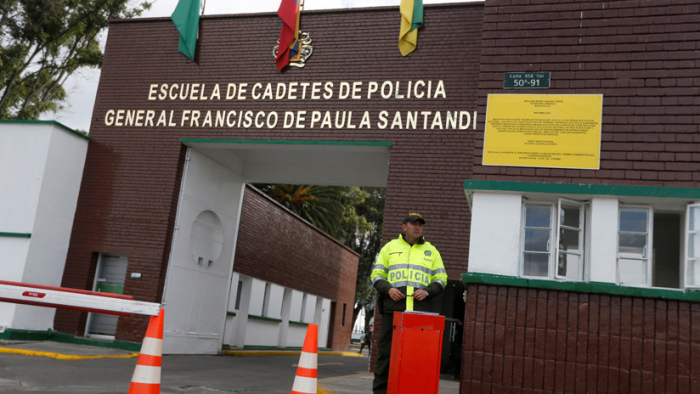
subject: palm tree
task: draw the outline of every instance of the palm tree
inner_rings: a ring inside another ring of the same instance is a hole
[[[255,185],[265,193],[295,213],[315,226],[335,238],[338,233],[338,228],[343,218],[344,205],[342,201],[343,195],[349,187],[304,185],[276,184],[278,185]]]

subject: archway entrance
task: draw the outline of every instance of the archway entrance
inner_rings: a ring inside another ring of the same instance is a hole
[[[217,353],[221,348],[233,271],[235,249],[240,219],[240,212],[246,183],[279,183],[385,187],[388,173],[390,142],[293,141],[182,139],[188,150],[183,174],[175,227],[164,293],[164,302],[167,309],[164,332],[164,353]]]

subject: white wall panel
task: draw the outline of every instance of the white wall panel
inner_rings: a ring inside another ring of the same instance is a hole
[[[280,319],[282,315],[281,314],[283,299],[284,287],[274,284],[271,285],[270,300],[270,304],[267,317]]]
[[[55,286],[60,286],[63,275],[78,198],[87,149],[87,141],[56,126],[51,126],[51,136],[33,228],[30,248],[27,255],[26,266],[22,282]],[[42,308],[27,306],[18,306],[13,328],[22,329],[45,330],[53,327],[55,308]]]
[[[246,346],[261,346],[276,347],[277,343],[280,322],[262,320],[254,319],[249,319],[247,327],[246,338]],[[293,344],[289,343],[289,346],[296,346]]]
[[[249,314],[252,315],[262,316],[263,312],[263,307],[265,288],[265,282],[257,279],[253,279],[251,294],[251,298],[250,305]]]
[[[244,184],[240,177],[214,161],[190,149],[189,158],[183,178],[182,192],[178,208],[178,216],[169,265],[165,296],[166,307],[164,334],[164,353],[181,353],[212,354],[218,352],[223,341],[224,330],[233,266],[233,254],[237,232],[240,203]],[[211,211],[218,217],[223,228],[223,247],[219,258],[210,265],[198,266],[196,252],[192,247],[192,230],[198,215],[205,211]]]
[[[293,290],[290,314],[290,320],[298,322],[301,321],[301,314],[302,306],[303,292],[295,290]]]
[[[471,224],[468,271],[482,273],[512,276],[518,276],[518,271],[520,244],[520,229],[522,206],[522,197],[518,195],[489,193],[485,192],[474,192],[471,208],[472,215]]]
[[[610,198],[599,197],[591,199],[591,230],[589,267],[590,277],[590,281],[599,282],[616,283],[616,277],[617,235],[618,223],[618,210],[619,206],[617,198]]]
[[[0,237],[0,245],[3,255],[0,265],[0,279],[43,285],[60,286],[63,273],[84,165],[88,141],[56,125],[43,123],[8,123],[0,125],[0,219],[0,232],[31,234],[31,238]],[[0,309],[1,320],[0,325],[6,325],[13,329],[34,330],[46,330],[53,327],[55,308],[51,308],[17,305]]]
[[[16,124],[0,124],[0,219],[0,232],[25,233],[31,233],[33,228],[51,140],[52,126],[46,125]]]

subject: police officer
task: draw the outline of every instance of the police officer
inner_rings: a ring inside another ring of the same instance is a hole
[[[379,308],[382,314],[380,335],[378,343],[378,357],[375,367],[373,390],[374,394],[385,394],[387,390],[393,328],[393,312],[409,310],[432,312],[431,299],[443,291],[447,280],[447,276],[439,251],[422,237],[422,233],[425,222],[421,214],[413,212],[405,217],[402,225],[403,233],[397,238],[387,243],[380,251],[371,275],[373,285],[380,295]]]

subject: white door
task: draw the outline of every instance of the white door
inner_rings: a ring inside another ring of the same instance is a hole
[[[93,289],[95,291],[116,294],[123,294],[124,285],[128,262],[128,256],[122,255],[100,254],[98,261]],[[94,338],[107,339],[113,339],[116,332],[118,320],[118,316],[95,313],[88,313],[86,336]]]
[[[233,264],[233,253],[237,234],[239,213],[244,185],[239,175],[190,148],[184,172],[175,229],[164,294],[164,306],[165,312],[163,352],[170,354],[214,354],[221,350]]]

